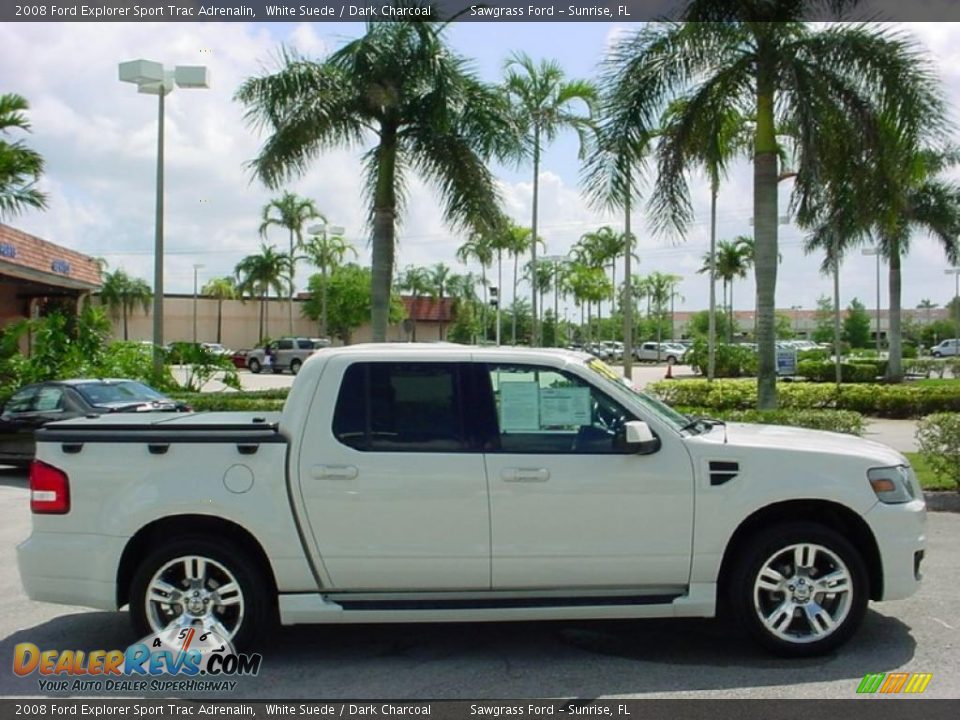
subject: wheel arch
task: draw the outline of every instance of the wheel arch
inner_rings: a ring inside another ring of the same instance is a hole
[[[277,595],[277,582],[269,559],[259,541],[243,527],[227,519],[207,515],[187,514],[160,518],[141,528],[127,543],[121,555],[117,573],[116,596],[118,608],[129,603],[130,586],[137,569],[138,562],[143,559],[158,542],[185,534],[204,535],[239,548],[260,568],[269,585],[269,597],[275,599]]]
[[[769,505],[757,510],[741,522],[728,541],[722,560],[718,580],[720,592],[717,597],[725,598],[725,584],[728,580],[740,550],[759,531],[780,523],[803,521],[819,524],[837,531],[850,541],[860,553],[868,571],[869,599],[878,600],[883,597],[883,568],[878,545],[872,531],[862,517],[850,508],[835,502],[824,500],[790,500]]]

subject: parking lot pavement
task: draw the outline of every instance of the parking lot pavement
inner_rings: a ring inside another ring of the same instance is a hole
[[[698,620],[297,627],[274,631],[262,647],[264,659],[260,677],[242,679],[231,698],[466,698],[569,697],[851,698],[863,674],[898,670],[934,673],[926,697],[960,698],[960,622],[954,612],[960,578],[956,552],[960,541],[960,515],[931,513],[923,590],[909,600],[873,606],[860,633],[836,654],[820,659],[788,661],[766,655],[716,621]],[[101,612],[32,602],[24,596],[16,569],[14,546],[29,534],[27,492],[22,474],[0,470],[0,636],[0,696],[38,695],[37,677],[17,678],[10,671],[14,645],[29,641],[44,649],[123,649],[133,640],[126,613]]]

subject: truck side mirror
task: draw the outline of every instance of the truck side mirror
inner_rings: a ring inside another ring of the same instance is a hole
[[[624,424],[624,451],[645,455],[657,452],[661,446],[661,442],[659,438],[655,436],[647,423],[643,421],[630,421]]]

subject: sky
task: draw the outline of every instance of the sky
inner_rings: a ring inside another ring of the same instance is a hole
[[[284,44],[317,59],[363,32],[362,24],[344,23],[76,23],[0,24],[0,91],[22,94],[31,104],[32,134],[24,139],[47,160],[41,188],[50,194],[47,212],[30,211],[6,222],[54,242],[108,260],[110,269],[121,268],[152,283],[157,122],[157,96],[137,94],[135,86],[117,80],[117,63],[142,57],[168,64],[205,64],[211,69],[211,89],[174,91],[166,101],[166,157],[165,268],[167,292],[192,292],[195,263],[200,283],[231,273],[238,260],[259,250],[260,209],[277,195],[254,180],[243,164],[255,156],[263,139],[243,122],[243,108],[231,98],[243,79],[275,67],[277,51]],[[492,83],[502,78],[504,61],[518,49],[536,58],[556,58],[570,78],[591,78],[613,39],[638,27],[612,23],[472,23],[455,24],[448,32],[451,46],[473,61],[480,78]],[[582,234],[606,224],[622,228],[622,218],[592,211],[580,194],[577,136],[567,132],[545,150],[541,169],[540,230],[548,254],[565,254]],[[694,177],[691,185],[696,219],[684,238],[659,238],[648,231],[642,206],[633,214],[641,273],[668,272],[683,276],[676,308],[698,310],[707,306],[707,279],[698,273],[709,239],[709,192],[703,177]],[[326,152],[288,189],[314,200],[332,224],[344,227],[363,264],[369,263],[367,215],[361,192],[361,149]],[[397,266],[444,262],[463,273],[454,253],[464,239],[445,226],[433,187],[412,177],[407,208],[399,228]],[[819,273],[820,257],[803,255],[801,230],[788,223],[780,227],[782,261],[776,297],[779,308],[814,308],[818,297],[832,292],[830,280]],[[954,294],[954,279],[943,274],[948,263],[933,240],[917,235],[903,267],[903,306],[909,309],[926,297],[943,306]],[[960,27],[953,23],[902,23],[902,29],[914,35],[929,51],[950,102],[950,119],[960,128]],[[751,234],[751,168],[746,159],[735,166],[721,190],[718,207],[719,239]],[[508,215],[529,226],[532,200],[532,166],[494,166]],[[841,275],[842,303],[858,297],[872,308],[876,301],[875,258],[855,255],[844,264]],[[752,309],[753,275],[735,285],[736,309]],[[276,229],[267,241],[285,249],[286,232]],[[297,270],[301,289],[313,269],[303,263]],[[881,303],[887,305],[885,267]],[[782,189],[781,206],[785,209],[788,189]]]

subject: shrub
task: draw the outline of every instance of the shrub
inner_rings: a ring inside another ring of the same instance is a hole
[[[916,358],[907,360],[904,364],[904,372],[909,375],[919,376],[929,378],[935,374],[938,378],[943,379],[949,363],[957,362],[954,360],[948,360],[937,358]]]
[[[715,353],[715,378],[732,378],[756,376],[758,360],[756,354],[750,348],[727,344],[718,344]],[[705,377],[708,373],[708,344],[702,340],[698,340],[688,353],[686,361]]]
[[[809,361],[818,361],[829,360],[831,355],[830,352],[824,349],[812,349],[810,350],[803,350],[798,352],[797,356],[798,362]]]
[[[886,361],[865,359],[857,359],[853,361],[841,363],[841,382],[848,383],[855,383],[874,382],[885,374],[887,365]],[[807,360],[798,363],[797,374],[802,377],[815,382],[835,382],[836,376],[835,362],[828,360],[820,361]]]
[[[862,436],[865,429],[865,423],[862,415],[852,411],[824,410],[732,410],[716,411],[706,408],[676,408],[681,412],[692,415],[701,415],[732,422],[739,422],[800,427],[809,429],[830,431]]]
[[[948,478],[957,484],[958,491],[960,491],[960,413],[936,413],[921,419],[918,425],[916,436],[920,451],[929,466],[937,475]]]
[[[275,391],[257,392],[175,393],[174,398],[189,405],[194,411],[254,411],[272,412],[282,410],[285,401],[283,397],[278,397]]]

